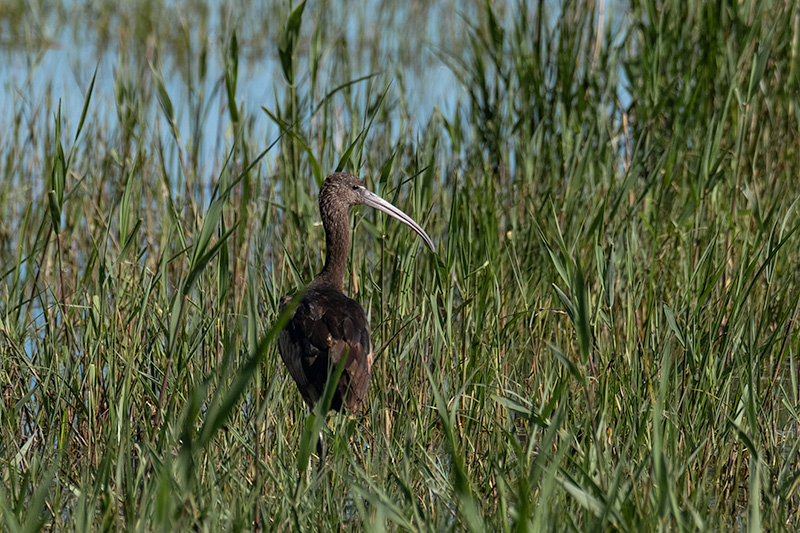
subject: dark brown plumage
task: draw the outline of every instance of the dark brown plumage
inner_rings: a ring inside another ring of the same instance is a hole
[[[313,409],[323,392],[329,374],[338,364],[343,353],[347,353],[347,360],[330,408],[340,412],[343,407],[353,411],[359,410],[366,396],[372,370],[373,358],[366,315],[362,307],[354,300],[344,295],[342,289],[347,257],[350,246],[349,208],[363,203],[383,211],[408,225],[422,237],[430,248],[434,250],[431,240],[415,222],[401,211],[365,188],[361,180],[348,173],[336,173],[327,177],[320,190],[319,201],[321,216],[326,235],[326,261],[323,270],[309,285],[293,316],[279,337],[279,350],[283,360],[307,404]],[[281,307],[289,301],[291,297],[284,297]]]
[[[309,288],[289,322],[279,338],[279,347],[283,360],[307,404],[312,408],[321,397],[329,372],[338,365],[342,355],[346,352],[348,358],[332,400],[331,409],[340,412],[343,406],[352,411],[357,411],[365,397],[372,369],[373,357],[365,313],[359,304],[336,290]]]

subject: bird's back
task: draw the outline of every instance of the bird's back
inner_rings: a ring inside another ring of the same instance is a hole
[[[292,317],[279,337],[279,350],[283,360],[306,402],[313,407],[322,395],[329,374],[335,368],[343,354],[347,353],[347,361],[333,398],[331,408],[339,412],[343,405],[349,410],[358,410],[365,397],[372,370],[373,358],[366,316],[362,307],[355,301],[336,290],[311,288],[307,291]],[[285,304],[288,298],[282,302],[281,309]]]

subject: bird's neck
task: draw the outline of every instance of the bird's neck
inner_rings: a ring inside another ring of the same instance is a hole
[[[345,275],[347,258],[350,247],[350,234],[348,208],[343,206],[325,210],[322,215],[323,226],[326,234],[326,255],[324,268],[311,284],[315,287],[323,287],[343,292],[343,279]]]

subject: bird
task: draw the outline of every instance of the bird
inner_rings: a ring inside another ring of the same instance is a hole
[[[360,178],[350,173],[336,172],[326,178],[320,188],[319,207],[326,238],[326,255],[323,269],[308,285],[292,316],[279,335],[278,346],[281,357],[309,409],[313,411],[322,394],[329,376],[345,354],[347,359],[329,408],[340,413],[344,409],[354,412],[360,411],[366,397],[373,366],[373,353],[366,313],[360,304],[343,293],[343,283],[350,246],[349,212],[352,207],[363,204],[379,210],[399,220],[414,230],[435,254],[435,248],[431,239],[412,218],[393,205],[367,189]],[[317,449],[321,462],[324,456],[324,443],[321,433]],[[281,299],[281,311],[292,299],[291,295]]]

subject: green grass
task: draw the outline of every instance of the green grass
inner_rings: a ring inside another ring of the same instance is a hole
[[[154,1],[61,10],[43,20],[47,5],[11,2],[0,14],[17,53],[29,58],[33,75],[55,31],[118,47],[117,60],[78,80],[86,105],[60,105],[57,87],[38,102],[27,97],[33,79],[18,80],[0,131],[0,519],[5,530],[289,530],[552,531],[793,530],[800,525],[798,334],[800,123],[800,7],[796,2],[637,0],[625,5],[610,1],[473,3],[428,22],[429,8],[339,11],[335,3],[273,5],[248,12],[225,11],[194,1],[173,8]],[[365,413],[327,418],[328,462],[317,472],[307,411],[277,352],[278,300],[310,280],[322,267],[324,238],[316,205],[317,184],[336,167],[359,173],[371,187],[422,223],[439,250],[431,255],[410,230],[370,209],[357,210],[347,292],[367,309],[377,356]],[[412,109],[421,83],[437,82],[426,68],[443,62],[456,75],[461,97],[449,112],[442,102],[422,125]],[[277,66],[262,100],[243,95],[242,86],[269,60]],[[216,135],[203,125],[218,119]]]

